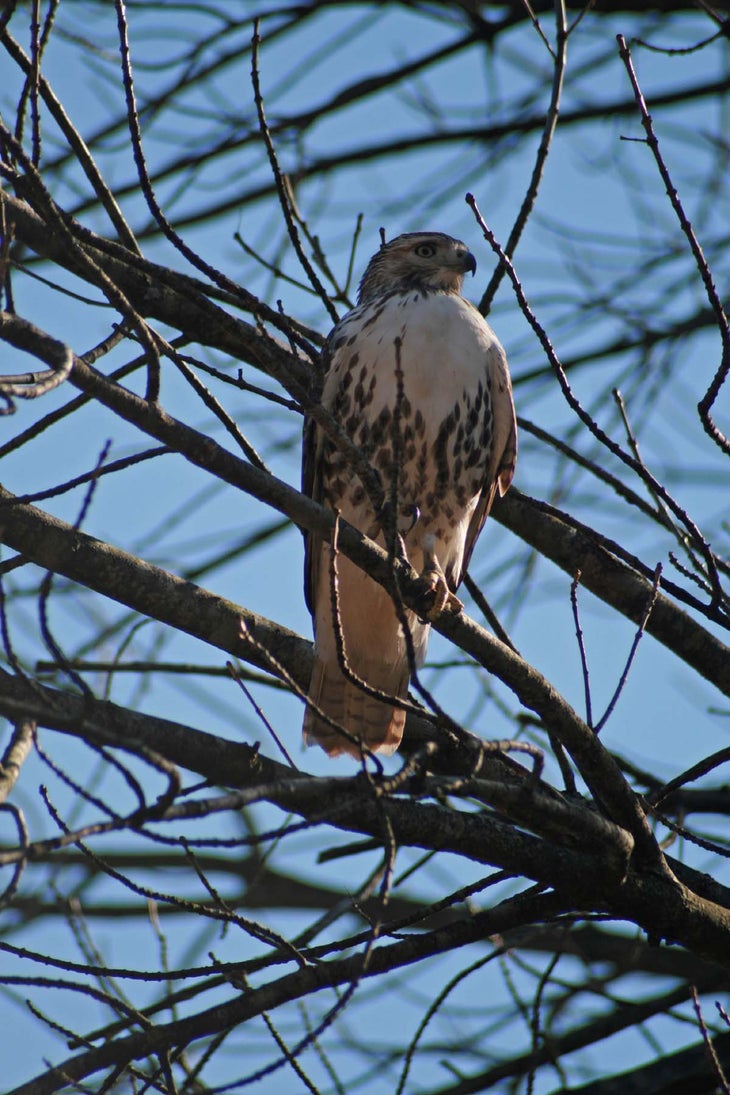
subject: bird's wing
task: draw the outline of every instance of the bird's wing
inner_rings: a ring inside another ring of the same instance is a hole
[[[491,404],[493,428],[492,443],[492,455],[479,499],[467,530],[464,552],[459,573],[454,576],[453,589],[458,587],[468,567],[473,550],[497,494],[501,497],[507,492],[514,474],[517,451],[517,437],[516,420],[510,379],[505,354],[496,339],[489,356],[488,367],[491,378]]]
[[[315,422],[311,417],[305,416],[302,443],[302,460],[301,491],[304,495],[321,504],[322,499],[321,452],[321,439]],[[303,530],[305,551],[304,568],[304,595],[310,614],[314,615],[315,593],[315,579],[314,570],[320,538],[307,530]],[[328,337],[322,351],[321,368],[317,384],[313,386],[312,394],[316,399],[321,399],[324,382],[332,362],[332,344],[336,329]]]

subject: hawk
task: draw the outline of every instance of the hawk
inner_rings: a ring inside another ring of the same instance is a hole
[[[322,353],[325,371],[321,402],[378,473],[385,498],[391,498],[393,473],[397,476],[397,516],[376,510],[349,457],[310,419],[304,424],[303,491],[384,546],[388,521],[395,522],[408,558],[442,608],[447,600],[457,612],[462,604],[454,597],[496,494],[503,495],[512,481],[517,447],[515,414],[505,352],[479,311],[460,294],[465,273],[477,271],[475,258],[464,243],[440,232],[410,232],[384,243],[368,264],[359,287],[357,306],[336,323]],[[315,647],[309,698],[334,726],[307,704],[302,731],[306,744],[319,744],[331,757],[343,753],[361,756],[361,741],[372,751],[391,754],[400,746],[406,715],[392,700],[406,698],[410,675],[406,641],[391,595],[346,557],[338,556],[339,633],[350,676],[345,673],[333,622],[331,546],[313,534],[305,534],[305,597],[314,622]],[[424,663],[430,626],[427,619],[406,610],[417,668]],[[381,696],[361,688],[360,680]]]

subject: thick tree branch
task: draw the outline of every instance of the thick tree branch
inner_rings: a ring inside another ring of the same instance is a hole
[[[246,361],[275,377],[290,375],[303,385],[308,383],[309,371],[303,359],[292,353],[288,346],[212,302],[216,296],[232,307],[247,307],[251,313],[287,331],[293,326],[283,322],[281,315],[241,289],[240,300],[207,283],[151,262],[83,228],[80,242],[106,277],[121,289],[140,315],[155,319],[183,332],[189,339],[222,351],[239,361]],[[94,283],[93,271],[78,262],[59,236],[27,205],[0,188],[0,218],[5,218],[9,234],[41,255],[88,282]],[[316,333],[294,324],[293,329],[306,337],[322,341]]]
[[[16,1088],[7,1095],[50,1095],[71,1081],[78,1081],[106,1067],[127,1063],[145,1056],[188,1044],[196,1040],[230,1028],[291,1000],[302,999],[322,989],[348,983],[363,976],[370,977],[413,964],[435,954],[454,949],[522,922],[553,916],[562,910],[562,902],[554,894],[512,898],[493,909],[476,915],[470,923],[454,925],[373,950],[365,970],[361,955],[310,965],[292,974],[288,974],[257,989],[238,994],[231,1000],[191,1017],[143,1031],[80,1054],[31,1081]]]
[[[492,516],[572,577],[580,569],[582,585],[635,623],[640,623],[652,590],[652,582],[604,546],[595,532],[571,517],[561,520],[558,511],[547,512],[513,487],[508,494],[493,506]],[[663,594],[658,594],[645,630],[727,696],[730,696],[730,649]]]
[[[571,1087],[571,1095],[671,1095],[682,1092],[691,1092],[695,1095],[713,1095],[718,1091],[716,1074],[709,1059],[706,1045],[702,1041],[674,1053],[662,1054],[659,1059],[641,1067],[591,1081],[579,1087]],[[713,1040],[713,1047],[723,1068],[730,1071],[730,1032],[717,1035]],[[560,1095],[557,1089],[551,1095]]]
[[[464,616],[450,617],[443,613],[435,626],[505,682],[528,708],[535,710],[565,744],[590,787],[618,824],[629,829],[639,842],[643,854],[655,855],[655,845],[645,818],[618,767],[593,733],[545,679],[504,645]],[[99,549],[98,542],[31,507],[14,506],[11,494],[0,489],[2,540],[32,560],[87,585],[91,577],[86,565]],[[332,514],[271,476],[220,450],[215,461],[221,471],[238,472],[259,497],[263,496],[303,526],[329,540],[332,530]],[[217,643],[231,643],[235,655],[248,658],[247,646],[231,628],[237,613],[233,606],[219,616],[214,608],[215,598],[201,592],[194,597],[196,609],[177,625],[201,638],[200,627],[208,626]],[[344,522],[340,530],[341,549],[385,586],[391,582],[391,565],[386,553]],[[158,608],[157,616],[168,623],[180,597],[167,596],[181,580],[167,577],[161,599],[155,588],[155,576],[153,572],[145,585]],[[111,573],[110,592],[125,604],[138,596],[130,591],[128,558],[119,558],[125,567]],[[420,592],[418,577],[406,564],[401,564],[401,588],[406,602],[416,609]],[[146,418],[167,434],[173,422],[157,408],[139,400]],[[291,642],[291,633],[283,633],[283,643]],[[257,617],[252,621],[254,628],[260,625]]]

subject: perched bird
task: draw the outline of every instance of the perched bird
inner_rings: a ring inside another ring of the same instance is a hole
[[[393,473],[397,476],[397,515],[376,509],[349,457],[310,418],[304,426],[303,493],[340,512],[341,517],[383,545],[395,521],[410,564],[423,575],[437,612],[448,602],[457,612],[462,604],[454,597],[496,493],[505,494],[513,477],[517,444],[511,385],[504,351],[484,318],[461,294],[464,274],[476,271],[476,260],[463,242],[439,232],[411,232],[384,243],[370,261],[360,284],[357,305],[337,323],[326,343],[323,358],[325,373],[321,402],[378,473],[385,499],[392,498]],[[406,712],[361,688],[360,681],[389,698],[406,698],[410,675],[406,640],[390,594],[343,555],[337,555],[339,628],[350,677],[344,671],[333,624],[331,546],[315,535],[306,534],[305,593],[314,624],[315,646],[309,698],[336,726],[307,706],[302,730],[306,744],[319,744],[327,753],[361,755],[360,741],[373,751],[391,754],[401,744]],[[424,662],[430,626],[424,616],[406,611],[418,667]]]

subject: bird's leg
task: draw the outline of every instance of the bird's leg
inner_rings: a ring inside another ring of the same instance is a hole
[[[419,615],[427,622],[431,622],[442,612],[446,610],[457,615],[463,608],[463,603],[450,590],[443,570],[435,552],[435,538],[432,533],[423,538],[422,548],[424,557],[424,566],[419,579],[423,584],[423,591],[419,595]]]

